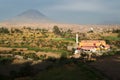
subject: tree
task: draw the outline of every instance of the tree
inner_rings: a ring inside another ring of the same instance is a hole
[[[67,33],[71,34],[73,32],[71,31],[73,30],[69,29],[68,28]]]
[[[58,35],[61,35],[61,32],[59,28],[57,27],[59,26],[54,26],[53,28],[53,32]]]
[[[17,29],[15,29],[15,32],[18,33],[23,33],[21,30]]]
[[[120,33],[119,31],[118,36],[120,39]]]

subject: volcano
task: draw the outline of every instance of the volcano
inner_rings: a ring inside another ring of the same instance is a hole
[[[16,16],[15,17],[4,21],[5,22],[13,24],[20,23],[22,24],[23,22],[23,24],[28,23],[49,23],[53,21],[51,20],[46,16],[37,10],[30,9],[32,10],[28,10]]]

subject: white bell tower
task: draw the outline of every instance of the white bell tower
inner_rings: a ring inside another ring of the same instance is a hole
[[[79,43],[78,38],[78,34],[76,34],[76,44],[78,44]]]

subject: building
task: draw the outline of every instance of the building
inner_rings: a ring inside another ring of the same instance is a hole
[[[82,40],[81,42],[80,40],[78,47],[79,49],[88,50],[106,50],[110,49],[110,46],[107,44],[106,43],[104,40]]]

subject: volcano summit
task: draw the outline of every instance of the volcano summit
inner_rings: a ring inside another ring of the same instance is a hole
[[[50,19],[40,12],[36,10],[31,10],[33,9],[29,10],[28,10],[22,13],[11,19],[9,19],[3,22],[14,23],[24,23],[22,24],[27,23],[47,23],[51,22]]]

